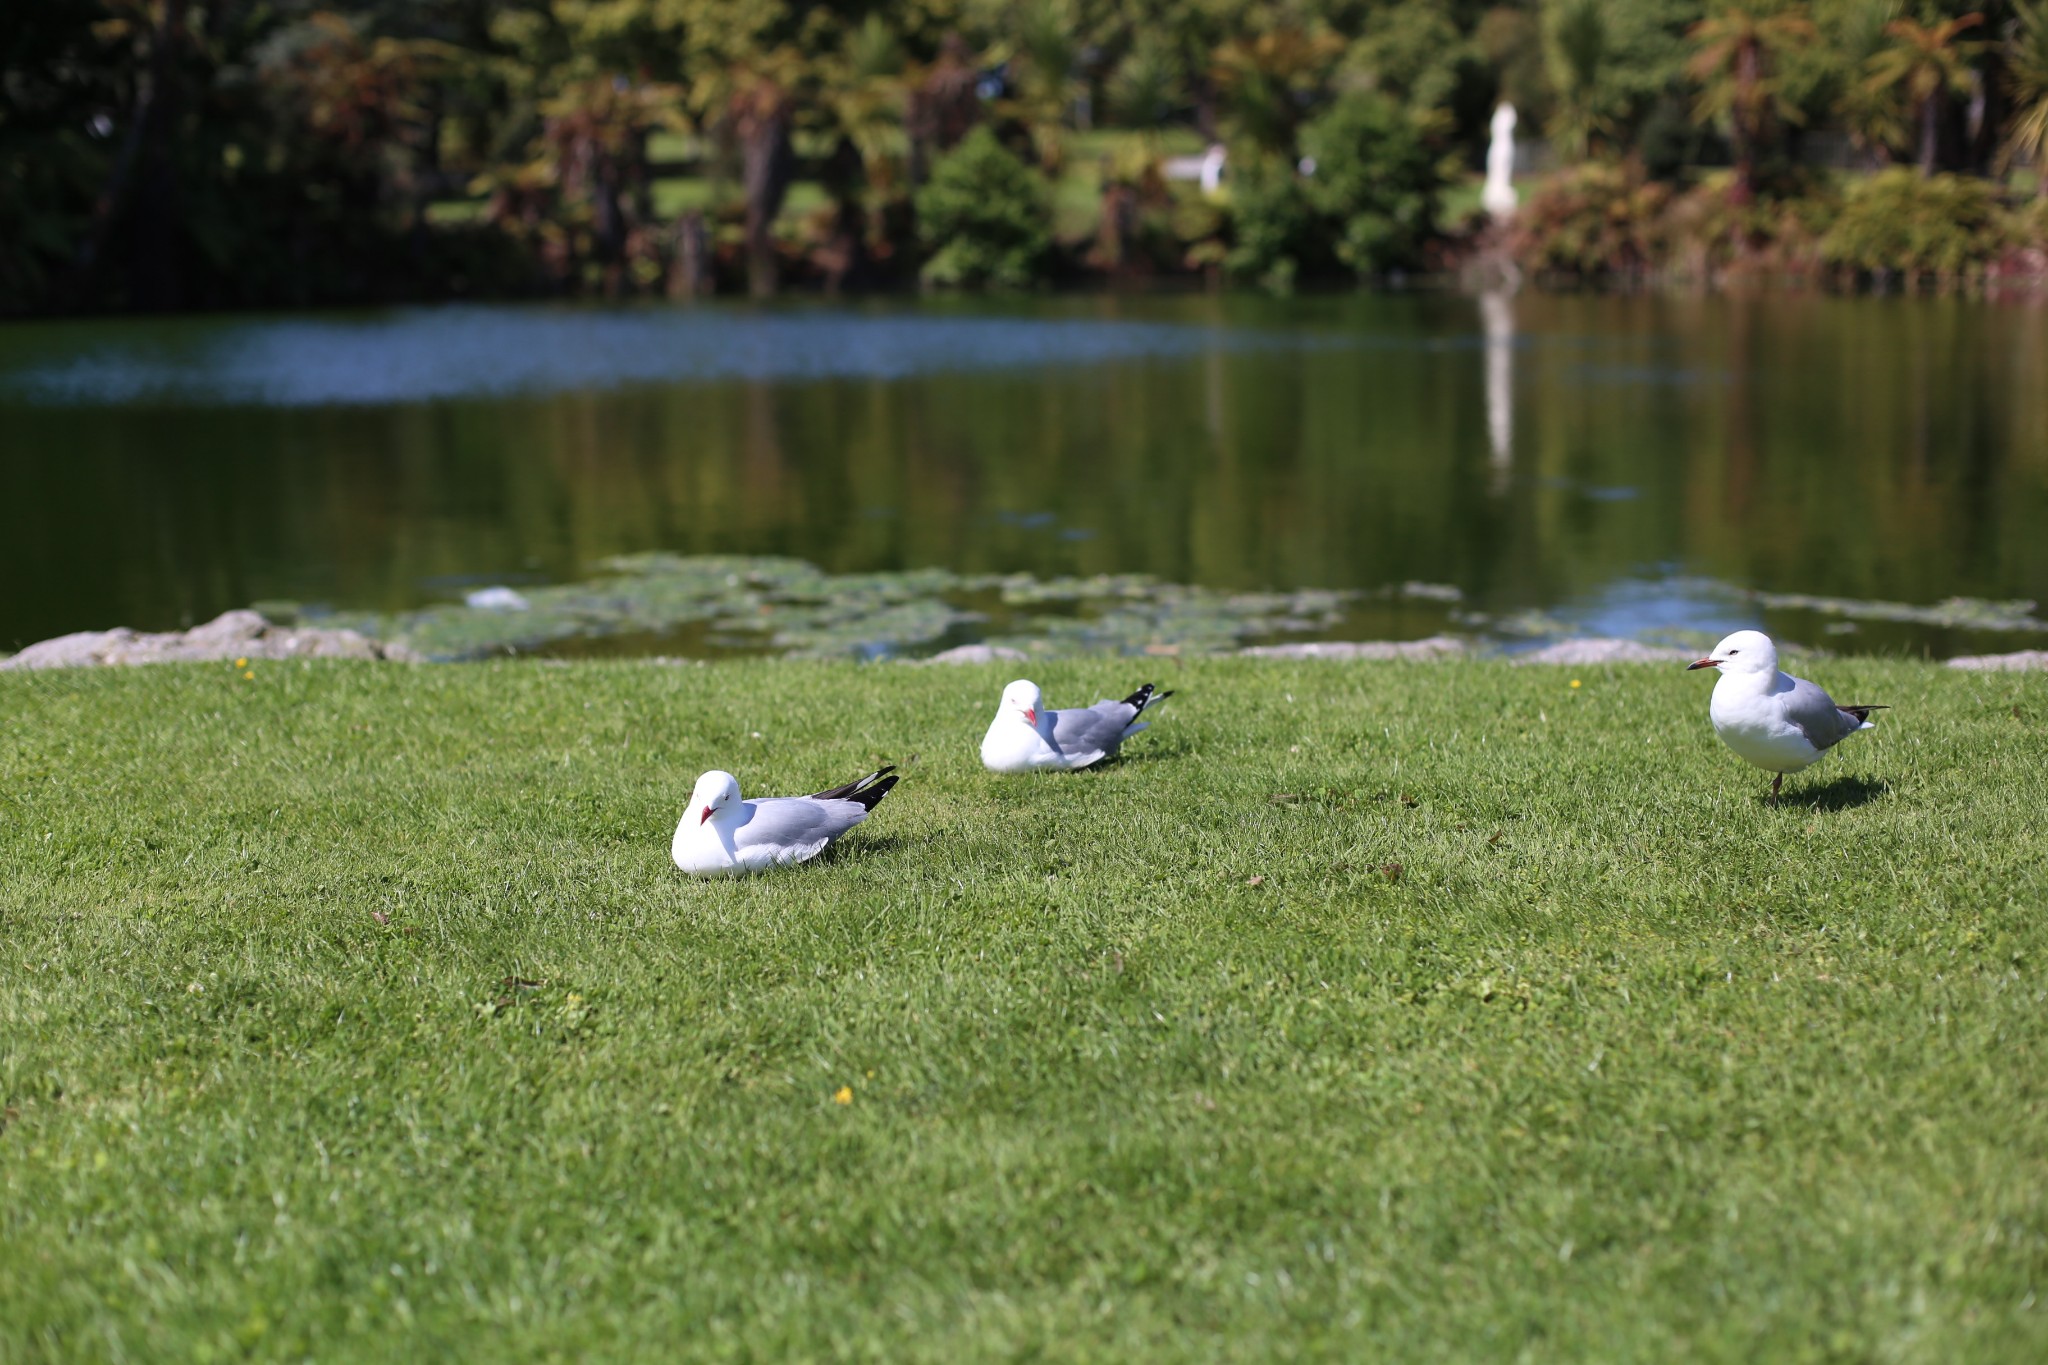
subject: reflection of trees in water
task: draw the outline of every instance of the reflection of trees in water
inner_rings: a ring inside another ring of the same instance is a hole
[[[839,571],[931,565],[1050,574],[1134,571],[1227,586],[1375,586],[1413,578],[1457,582],[1489,605],[1550,605],[1660,564],[1774,588],[1929,601],[1954,593],[2048,597],[2048,419],[2031,376],[2043,371],[2044,312],[1955,301],[1562,299],[1524,293],[1513,302],[1511,476],[1500,486],[1499,330],[1463,300],[1190,301],[1189,314],[1300,328],[1312,346],[1204,349],[1191,356],[907,378],[677,385],[569,395],[341,409],[9,409],[10,449],[63,452],[63,459],[0,461],[0,506],[40,508],[0,544],[0,579],[30,586],[2,635],[126,623],[155,628],[274,595],[390,609],[453,593],[458,575],[580,577],[606,555],[645,549],[792,553]]]
[[[1750,299],[1739,292],[1728,299],[1725,354],[1728,392],[1726,402],[1726,469],[1722,489],[1724,514],[1739,530],[1747,525],[1759,459],[1756,423]]]

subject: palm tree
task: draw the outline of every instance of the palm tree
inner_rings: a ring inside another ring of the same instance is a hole
[[[1590,151],[1594,138],[1609,127],[1609,103],[1601,77],[1610,50],[1610,28],[1601,0],[1565,0],[1550,12],[1549,43],[1553,80],[1559,98],[1551,122],[1551,135],[1565,154],[1581,159]]]
[[[1010,64],[1013,107],[1030,129],[1041,159],[1052,165],[1075,98],[1084,88],[1077,79],[1081,43],[1072,14],[1054,0],[1041,0],[1037,3],[1010,7],[1014,55]]]
[[[850,31],[836,60],[820,64],[820,105],[829,125],[850,141],[861,160],[863,173],[875,189],[886,192],[896,187],[904,154],[904,120],[911,89],[904,76],[909,62],[896,35],[879,14],[869,14],[860,28]]]
[[[2033,4],[2017,4],[2017,16],[2003,47],[2010,91],[2015,107],[2004,150],[2008,165],[2021,155],[2030,159],[2035,172],[2037,194],[2048,199],[2048,0],[2039,0]]]
[[[1942,98],[1946,93],[1967,91],[1970,79],[1969,61],[1985,47],[1982,43],[1957,41],[1958,33],[1982,23],[1983,15],[1975,12],[1928,26],[1906,17],[1890,22],[1884,31],[1896,41],[1870,60],[1867,87],[1873,92],[1902,90],[1919,118],[1919,169],[1922,176],[1931,176],[1937,167],[1939,119]]]
[[[1797,107],[1783,97],[1771,69],[1775,55],[1800,48],[1818,36],[1814,24],[1801,13],[1785,12],[1760,17],[1736,4],[1694,25],[1687,35],[1697,47],[1686,69],[1702,86],[1694,115],[1701,120],[1728,118],[1734,163],[1730,200],[1739,207],[1753,200],[1757,150],[1768,137],[1773,112],[1789,122],[1799,119]]]
[[[773,296],[778,286],[778,261],[774,238],[774,224],[795,171],[795,158],[790,136],[796,111],[789,84],[763,73],[737,90],[728,103],[726,115],[739,147],[745,205],[745,232],[750,293],[757,297]]]
[[[1862,76],[1888,41],[1887,27],[1898,15],[1901,0],[1860,0],[1839,12],[1827,35],[1827,43],[1851,77],[1836,99],[1834,111],[1856,145],[1871,154],[1881,165],[1890,163],[1893,148],[1905,142],[1911,134],[1897,92],[1889,88],[1875,88]]]

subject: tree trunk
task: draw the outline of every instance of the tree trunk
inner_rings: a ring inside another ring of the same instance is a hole
[[[1931,177],[1937,169],[1939,144],[1938,133],[1939,109],[1939,93],[1930,93],[1922,100],[1920,123],[1919,174],[1924,178]]]
[[[676,301],[709,296],[713,291],[710,266],[710,251],[704,217],[700,210],[690,210],[683,215],[677,224],[675,250],[668,282],[668,296]]]
[[[742,147],[746,216],[745,225],[750,293],[756,297],[772,297],[779,285],[773,229],[792,175],[794,158],[789,136],[790,106],[781,89],[765,81],[744,97],[737,126]]]
[[[125,217],[134,218],[136,236],[130,247],[130,288],[143,294],[142,306],[174,306],[178,294],[175,235],[178,231],[176,176],[163,130],[177,118],[176,50],[183,41],[188,0],[166,0],[158,23],[152,33],[148,67],[138,78],[130,127],[93,211],[91,222],[77,257],[77,279],[81,293],[89,293],[98,274],[108,242]],[[130,213],[130,193],[138,193],[142,207]]]
[[[1757,43],[1747,42],[1738,53],[1735,79],[1737,88],[1731,122],[1731,141],[1734,167],[1730,198],[1734,207],[1745,207],[1753,201],[1755,193],[1755,152],[1759,134],[1756,89],[1760,76],[1760,54]],[[1742,246],[1742,230],[1737,226],[1738,247]]]

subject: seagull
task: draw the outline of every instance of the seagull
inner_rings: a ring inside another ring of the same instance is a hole
[[[809,860],[864,819],[900,779],[890,765],[856,781],[808,796],[742,800],[738,780],[725,770],[708,770],[698,779],[689,805],[676,830],[670,851],[678,869],[696,876],[732,876]]]
[[[1688,671],[1715,667],[1721,671],[1712,695],[1710,715],[1716,733],[1739,758],[1775,774],[1770,793],[1775,803],[1785,774],[1805,769],[1841,740],[1860,730],[1875,728],[1869,720],[1871,711],[1890,708],[1879,705],[1839,705],[1815,683],[1779,671],[1776,645],[1765,633],[1745,629],[1724,637],[1708,656],[1688,665]]]
[[[1124,740],[1150,725],[1137,719],[1146,709],[1163,701],[1174,693],[1157,691],[1149,682],[1121,701],[1103,699],[1086,709],[1055,711],[1044,709],[1041,691],[1035,683],[1019,679],[1005,687],[998,712],[982,742],[981,757],[988,770],[1001,773],[1085,768],[1115,754]]]

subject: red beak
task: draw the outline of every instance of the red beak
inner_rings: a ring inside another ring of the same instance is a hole
[[[710,819],[714,812],[710,806],[706,806],[703,810],[700,820],[700,825]]]
[[[1027,722],[1035,727],[1036,721],[1036,713],[1035,709],[1028,709],[1023,713]]]
[[[1686,671],[1691,671],[1703,668],[1717,667],[1720,661],[1710,658],[1701,659],[1688,665]]]

